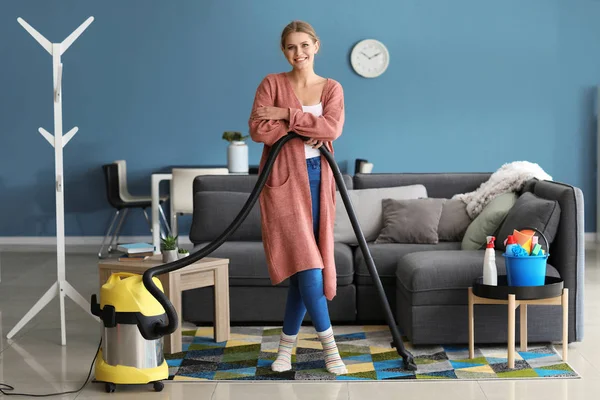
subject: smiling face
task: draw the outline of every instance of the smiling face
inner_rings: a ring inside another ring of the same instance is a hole
[[[286,58],[292,67],[295,69],[301,70],[307,68],[313,68],[314,64],[314,55],[318,52],[319,46],[319,42],[314,40],[309,34],[302,32],[291,32],[286,36],[284,46],[282,50]]]

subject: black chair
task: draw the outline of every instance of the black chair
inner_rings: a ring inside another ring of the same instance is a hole
[[[128,214],[129,209],[136,208],[141,208],[152,232],[152,225],[145,208],[151,208],[151,196],[138,196],[124,195],[121,191],[122,185],[120,179],[118,163],[111,163],[102,166],[105,179],[106,190],[108,202],[116,211],[104,237],[98,254],[99,258],[104,258],[104,249],[106,241],[112,230],[112,236],[108,247],[107,254],[111,252],[113,247],[113,242],[118,244],[119,234],[122,226]],[[161,205],[168,199],[168,195],[159,197],[159,212],[166,227],[170,231]],[[113,232],[113,226],[119,217],[116,228]],[[162,234],[162,226],[161,228],[161,236]]]

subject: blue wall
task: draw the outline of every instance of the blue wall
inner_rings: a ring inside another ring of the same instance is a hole
[[[267,73],[283,71],[289,67],[278,48],[279,31],[293,18],[311,21],[323,41],[315,71],[339,81],[345,88],[347,117],[343,136],[336,143],[336,156],[341,166],[352,172],[354,158],[366,158],[375,163],[375,172],[417,171],[430,172],[494,171],[507,161],[526,160],[539,163],[554,179],[581,187],[586,197],[586,231],[595,231],[595,86],[600,80],[600,2],[591,0],[394,0],[365,2],[352,0],[286,2],[278,0],[93,1],[61,1],[5,0],[0,3],[0,72],[0,133],[0,187],[1,205],[0,236],[54,236],[54,151],[37,131],[38,126],[53,131],[51,58],[16,21],[19,15],[52,41],[59,42],[91,15],[96,20],[63,56],[64,70],[63,87],[64,131],[76,125],[81,129],[65,149],[66,233],[73,236],[102,235],[112,211],[106,201],[100,164],[126,158],[133,193],[150,193],[150,173],[172,164],[226,164],[226,143],[220,138],[223,130],[247,130],[247,120],[257,84]],[[366,37],[384,41],[392,55],[388,71],[378,79],[362,79],[349,68],[349,54],[353,45]],[[141,212],[130,218],[123,234],[148,235]],[[250,142],[250,163],[258,163],[262,145]]]

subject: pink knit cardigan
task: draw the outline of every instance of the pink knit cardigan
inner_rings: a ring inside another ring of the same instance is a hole
[[[311,197],[305,158],[304,143],[301,139],[293,139],[286,143],[279,154],[259,199],[261,215],[262,237],[272,284],[276,285],[299,271],[315,268],[323,268],[325,297],[330,301],[336,295],[336,271],[334,259],[334,237],[333,233],[336,203],[335,182],[331,168],[325,158],[321,156],[321,179],[319,240],[316,244],[313,233]],[[302,111],[302,105],[296,96],[285,72],[266,76],[257,88],[252,110],[260,106],[272,106],[290,109],[290,121],[278,120],[249,120],[249,129],[252,140],[264,144],[258,171],[262,171],[272,145],[291,130],[300,135],[324,141],[329,151],[333,154],[332,142],[341,135],[345,117],[343,89],[337,81],[328,78],[321,97],[323,112],[319,117]]]

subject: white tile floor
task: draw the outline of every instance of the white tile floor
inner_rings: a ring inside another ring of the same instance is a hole
[[[597,399],[600,387],[600,245],[588,244],[586,254],[585,295],[585,341],[570,345],[569,362],[584,378],[574,380],[430,382],[418,382],[284,383],[166,383],[164,392],[154,393],[150,387],[129,386],[119,387],[116,393],[106,394],[102,385],[89,383],[81,393],[53,397],[59,399],[134,398],[163,399],[242,399],[247,400],[273,398],[290,399],[394,399],[399,398],[438,399],[442,397],[446,400],[461,399]],[[0,382],[11,384],[20,392],[45,393],[78,389],[85,379],[100,338],[100,326],[72,301],[66,300],[67,330],[67,346],[60,346],[60,332],[58,300],[53,301],[11,340],[6,339],[6,335],[56,279],[56,256],[51,253],[0,252],[0,256]],[[87,300],[97,290],[96,257],[93,250],[88,253],[67,253],[67,279]]]

